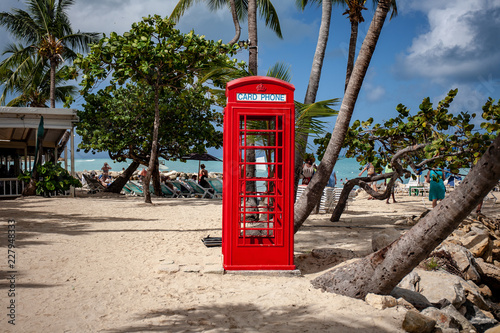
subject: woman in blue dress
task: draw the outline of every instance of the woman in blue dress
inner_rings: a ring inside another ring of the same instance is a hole
[[[445,186],[443,181],[444,175],[442,170],[435,171],[431,169],[425,177],[426,178],[426,182],[430,183],[429,196],[429,201],[432,201],[432,205],[433,209],[437,204],[437,201],[444,199],[445,195]]]

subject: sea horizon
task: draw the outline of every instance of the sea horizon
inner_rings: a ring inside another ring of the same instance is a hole
[[[105,162],[111,166],[111,171],[122,171],[123,168],[127,168],[132,161],[128,160],[125,162],[118,162],[114,161],[109,158],[96,158],[92,159],[86,158],[81,159],[75,159],[75,172],[89,172],[93,170],[100,171]],[[336,164],[335,170],[338,182],[342,179],[351,179],[356,177],[360,171],[360,164],[353,158],[340,158]],[[185,162],[177,161],[169,161],[161,159],[160,162],[160,171],[165,172],[172,171],[190,173],[198,173],[199,161],[193,160],[189,160]],[[223,169],[223,162],[213,161],[201,161],[201,164],[205,164],[206,168],[209,172],[222,173]],[[138,169],[147,168],[145,165],[140,165]],[[70,167],[70,162],[68,159],[68,170]]]

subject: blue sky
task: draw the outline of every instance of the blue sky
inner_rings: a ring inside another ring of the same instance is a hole
[[[458,88],[459,92],[451,110],[455,112],[463,111],[478,112],[488,97],[500,99],[500,0],[463,0],[447,1],[425,0],[418,1],[398,0],[399,16],[386,21],[354,112],[353,119],[365,120],[372,116],[377,122],[394,117],[396,104],[403,103],[416,112],[423,97],[430,97],[436,104],[450,89]],[[278,61],[289,65],[293,74],[292,81],[296,88],[295,100],[303,101],[309,78],[320,23],[321,9],[317,7],[309,7],[303,12],[296,9],[294,0],[272,0],[280,20],[284,39],[280,40],[261,21],[259,27],[259,74],[264,75],[268,68]],[[122,33],[143,16],[150,14],[169,15],[177,2],[176,0],[147,0],[143,1],[119,0],[76,0],[69,13],[74,30],[101,32],[108,34],[112,31]],[[343,94],[350,29],[349,20],[343,14],[344,8],[334,7],[327,50],[317,100],[342,98]],[[201,1],[193,6],[180,20],[178,28],[185,32],[191,30],[210,39],[228,41],[235,35],[229,10],[210,12]],[[371,1],[367,1],[369,10],[364,12],[365,22],[359,26],[358,50],[368,29],[373,13]],[[12,7],[22,8],[23,1],[3,0],[0,5],[0,11],[10,11]],[[0,29],[0,49],[14,40]],[[243,21],[241,40],[247,39],[247,26]],[[237,56],[244,61],[249,57],[245,50]],[[333,130],[334,117],[327,126],[329,131]]]

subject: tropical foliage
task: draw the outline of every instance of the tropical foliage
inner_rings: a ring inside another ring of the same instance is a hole
[[[47,103],[50,98],[50,69],[45,62],[38,61],[33,58],[26,59],[25,65],[16,73],[17,68],[12,69],[8,68],[0,68],[0,82],[7,82],[0,100],[5,101],[8,92],[14,97],[7,103],[7,106],[18,107],[48,107]],[[65,85],[65,79],[67,71],[67,65],[58,70],[56,74],[55,91],[55,98],[56,102],[64,102],[67,96],[75,95],[77,92],[76,86],[70,85]],[[8,79],[16,77],[13,81]]]
[[[62,194],[71,188],[69,186],[79,187],[83,187],[79,180],[73,177],[58,163],[55,164],[49,161],[42,165],[40,164],[37,165],[38,179],[35,183],[36,185],[36,194],[39,195],[49,196],[52,194]],[[29,183],[31,178],[31,171],[25,171],[18,176],[19,180]]]
[[[373,118],[363,122],[358,120],[354,122],[347,134],[343,147],[347,148],[346,157],[355,157],[362,166],[369,162],[374,165],[377,175],[372,177],[363,177],[349,180],[345,186],[338,204],[331,217],[331,221],[338,221],[342,213],[345,202],[351,189],[357,185],[363,188],[377,199],[386,199],[390,193],[390,189],[397,178],[404,176],[409,177],[429,169],[446,168],[449,172],[457,174],[461,168],[469,168],[476,164],[479,159],[500,133],[500,102],[495,103],[490,97],[482,108],[482,117],[481,130],[476,130],[476,114],[463,112],[456,114],[450,113],[449,108],[458,90],[450,90],[447,96],[434,107],[429,98],[425,98],[419,107],[419,111],[415,115],[411,115],[409,109],[401,103],[396,108],[398,116],[379,124],[373,124]],[[370,181],[391,178],[391,182],[384,193],[373,191],[369,184]],[[327,135],[324,139],[314,141],[319,144],[318,153],[320,157],[330,139]],[[387,173],[383,172],[385,165],[390,165],[393,172]]]
[[[98,37],[98,33],[73,32],[67,13],[70,6],[74,4],[74,0],[26,0],[27,11],[19,9],[13,9],[11,13],[7,12],[0,13],[0,25],[4,27],[16,38],[22,42],[22,44],[8,46],[7,52],[12,54],[0,63],[0,71],[4,85],[4,89],[1,101],[4,102],[7,93],[16,91],[20,86],[26,85],[27,79],[39,75],[46,70],[40,69],[48,66],[50,75],[49,96],[51,107],[55,108],[56,94],[56,74],[57,68],[63,61],[72,60],[76,57],[75,51],[86,51],[89,44],[95,42]],[[31,84],[31,92],[35,84]]]
[[[108,151],[111,158],[118,161],[129,159],[135,160],[144,165],[148,165],[152,142],[152,125],[154,121],[154,94],[151,87],[129,83],[122,87],[100,90],[94,94],[90,93],[85,96],[84,110],[78,112],[81,121],[77,124],[76,132],[83,138],[78,148],[93,152]],[[215,128],[222,125],[222,114],[212,109],[215,103],[208,91],[208,87],[202,85],[185,89],[178,93],[165,89],[159,98],[160,118],[158,150],[159,157],[169,160],[178,159],[192,152],[204,152],[206,147],[220,148],[222,144],[222,133]]]
[[[450,112],[449,107],[459,90],[455,89],[449,91],[448,95],[434,107],[429,98],[425,98],[419,106],[419,110],[415,115],[411,115],[410,109],[402,104],[396,106],[397,116],[382,123],[373,124],[372,117],[366,121],[356,120],[350,128],[342,147],[347,148],[346,157],[356,158],[361,165],[371,162],[375,167],[377,173],[381,173],[384,167],[389,164],[397,153],[409,147],[414,147],[398,159],[404,169],[410,168],[415,173],[432,168],[447,168],[453,173],[458,173],[460,168],[467,168],[473,166],[500,132],[500,103],[489,98],[483,107],[481,113],[482,121],[480,127],[484,130],[477,130],[475,123],[478,115],[474,113],[461,112],[457,114]],[[329,137],[314,141],[319,144],[318,151],[318,156],[323,156]]]
[[[122,35],[113,33],[108,37],[103,38],[91,48],[91,52],[86,57],[80,56],[74,63],[83,71],[82,92],[85,97],[99,81],[111,76],[111,83],[106,89],[110,92],[127,83],[134,83],[149,88],[153,95],[154,115],[151,136],[151,150],[149,162],[148,173],[144,180],[144,186],[148,190],[152,172],[158,163],[160,118],[160,97],[179,95],[185,90],[202,84],[199,79],[203,77],[214,68],[225,68],[234,69],[238,67],[236,61],[228,58],[236,52],[236,47],[224,44],[220,41],[215,42],[207,40],[202,36],[197,35],[192,31],[187,34],[182,34],[174,28],[175,24],[170,20],[157,15],[144,18],[140,22],[132,24],[132,29]],[[209,81],[215,86],[221,87],[225,82],[224,77],[212,76]],[[151,203],[150,192],[146,191],[145,201]],[[173,147],[177,144],[172,142]]]

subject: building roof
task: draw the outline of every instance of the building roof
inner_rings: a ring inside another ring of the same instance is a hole
[[[23,155],[26,147],[29,153],[34,150],[36,143],[36,134],[39,124],[42,115],[44,119],[44,127],[43,148],[55,148],[58,144],[66,131],[71,129],[75,123],[79,121],[77,114],[75,109],[36,108],[16,107],[0,107],[0,150],[14,150],[18,155]]]

